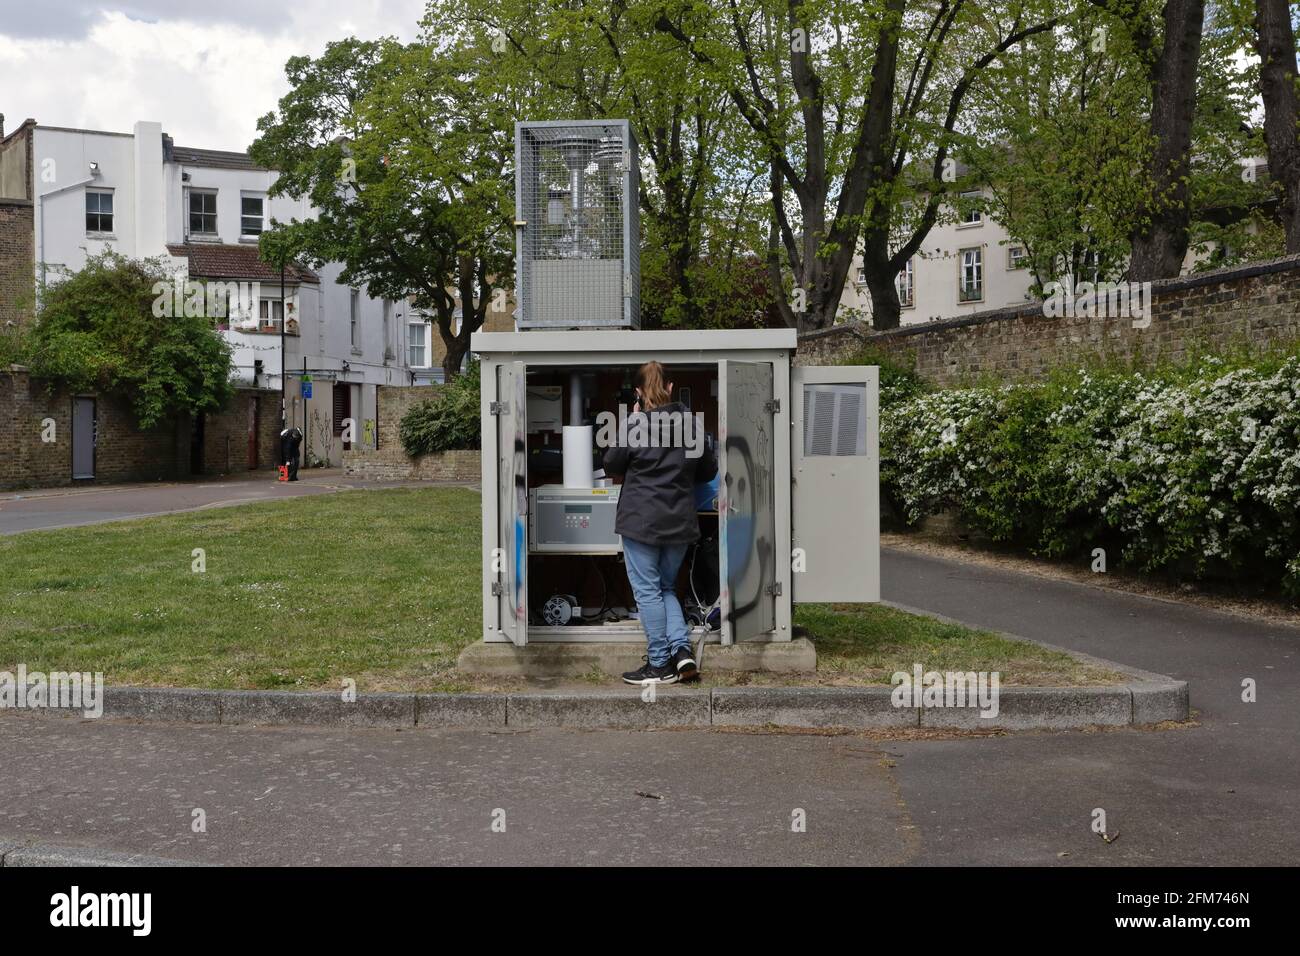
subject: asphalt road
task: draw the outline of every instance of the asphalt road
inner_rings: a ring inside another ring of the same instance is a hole
[[[303,863],[916,864],[1294,864],[1300,852],[1300,770],[1296,700],[1300,630],[1259,625],[1194,608],[889,550],[884,555],[883,595],[891,601],[1038,638],[1189,680],[1200,725],[1171,729],[1017,734],[1003,737],[881,741],[862,737],[720,732],[408,731],[175,726],[0,716],[0,767],[23,767],[0,785],[0,836],[226,863]],[[1243,677],[1257,680],[1259,703],[1240,702]],[[1109,843],[1091,830],[1095,809],[1105,810]],[[193,833],[193,810],[203,809],[207,832]],[[806,832],[791,828],[797,809],[806,815]],[[505,832],[493,832],[494,811],[504,812]]]
[[[344,477],[339,469],[304,472],[298,482],[279,482],[273,473],[265,472],[191,482],[113,485],[100,487],[0,493],[0,535],[29,531],[94,524],[169,513],[366,488],[399,487],[426,483],[365,481]]]

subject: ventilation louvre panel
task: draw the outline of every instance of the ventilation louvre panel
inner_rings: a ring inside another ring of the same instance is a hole
[[[856,384],[810,384],[804,386],[804,456],[855,456],[865,454],[867,428],[866,417],[865,386]]]

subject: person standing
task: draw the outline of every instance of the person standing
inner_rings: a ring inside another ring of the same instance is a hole
[[[660,362],[652,361],[639,368],[635,380],[637,400],[629,420],[628,435],[649,435],[651,427],[664,429],[654,440],[607,448],[603,462],[606,473],[623,477],[614,529],[622,538],[624,562],[647,642],[647,654],[642,668],[622,674],[624,682],[637,685],[694,680],[699,673],[675,582],[689,546],[700,537],[694,488],[717,475],[717,460],[700,433],[699,453],[693,457],[683,441],[673,439],[688,434],[684,421],[692,415],[685,405],[672,400],[672,387]],[[644,423],[635,422],[636,415],[645,417]]]

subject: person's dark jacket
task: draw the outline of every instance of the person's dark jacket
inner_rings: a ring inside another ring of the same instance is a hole
[[[702,430],[693,433],[693,441],[702,451],[698,457],[690,458],[680,440],[674,448],[671,438],[671,418],[660,419],[663,426],[657,448],[635,441],[634,427],[638,415],[650,423],[655,413],[691,414],[683,404],[673,401],[649,413],[637,412],[629,416],[628,429],[629,446],[610,447],[605,451],[603,463],[607,474],[624,477],[617,510],[615,530],[619,535],[647,544],[691,543],[700,536],[693,491],[695,484],[708,481],[717,474],[717,460],[712,450],[705,442]]]

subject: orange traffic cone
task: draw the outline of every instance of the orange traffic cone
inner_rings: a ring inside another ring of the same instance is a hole
[[[279,474],[278,481],[284,482],[288,481],[288,465],[282,465],[278,467]]]

